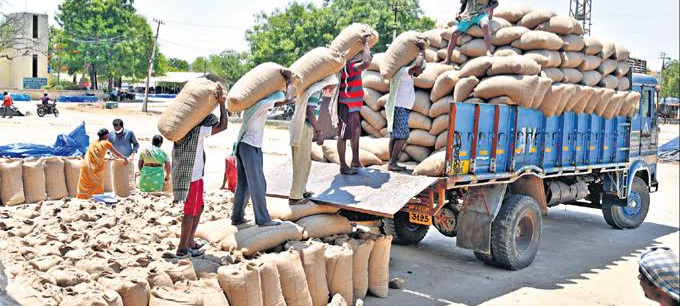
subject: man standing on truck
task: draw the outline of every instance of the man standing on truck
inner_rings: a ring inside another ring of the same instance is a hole
[[[489,27],[489,22],[493,16],[493,11],[498,5],[498,0],[461,0],[461,7],[455,18],[458,22],[456,26],[449,42],[446,59],[443,63],[450,64],[453,51],[457,44],[457,40],[459,36],[465,33],[468,29],[474,25],[479,25],[482,29],[483,32],[485,45],[487,49],[486,56],[492,56],[491,51],[491,35]]]
[[[389,149],[390,157],[388,167],[388,171],[405,171],[404,167],[397,164],[398,158],[404,147],[409,136],[410,131],[408,125],[409,115],[415,102],[415,90],[413,82],[414,77],[418,77],[423,72],[425,64],[424,44],[422,42],[418,44],[419,50],[419,54],[413,64],[414,65],[403,67],[395,74],[390,82],[390,93],[388,101],[386,105],[386,114],[390,136]]]
[[[338,127],[338,133],[337,150],[339,155],[340,167],[340,173],[352,175],[357,174],[356,167],[362,167],[359,158],[359,142],[361,131],[361,117],[359,112],[363,104],[363,91],[362,72],[368,68],[372,61],[372,57],[368,40],[369,35],[363,37],[363,52],[357,55],[348,61],[341,73],[341,82],[338,97],[338,106],[337,110],[339,122]],[[352,158],[351,167],[346,164],[346,140],[349,140],[352,148]]]

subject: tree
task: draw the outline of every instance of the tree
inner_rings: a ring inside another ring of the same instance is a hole
[[[678,60],[674,60],[669,62],[663,70],[661,78],[662,80],[661,89],[663,97],[667,97],[680,98],[680,63]]]
[[[247,63],[248,53],[244,52],[238,52],[231,50],[225,50],[218,54],[211,55],[207,58],[203,57],[197,57],[191,65],[194,72],[204,72],[215,74],[229,82],[234,83],[244,75],[252,67]]]
[[[176,71],[184,72],[189,70],[189,63],[186,61],[181,59],[175,58],[169,58],[168,63],[168,70],[166,71],[178,72]]]
[[[288,66],[307,52],[316,47],[328,45],[337,34],[348,25],[357,22],[365,23],[373,27],[380,35],[380,42],[373,48],[373,52],[383,52],[392,41],[393,11],[386,0],[325,0],[321,7],[317,7],[311,4],[290,3],[285,10],[278,9],[269,14],[263,12],[256,15],[255,25],[246,32],[246,38],[251,48],[251,56],[249,60],[253,66],[264,62],[271,61]],[[434,27],[434,20],[424,17],[418,0],[403,0],[398,16],[398,33],[408,30],[426,30]]]

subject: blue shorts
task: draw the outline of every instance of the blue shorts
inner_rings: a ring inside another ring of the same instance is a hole
[[[391,134],[391,139],[408,139],[410,131],[408,124],[410,112],[410,110],[400,107],[395,107],[394,119],[393,126],[393,130]]]
[[[466,18],[462,17],[460,21],[457,23],[455,32],[465,32],[471,27],[476,24],[477,25],[482,26],[482,24],[489,24],[489,20],[488,15],[487,13],[480,13],[476,15],[468,18]]]

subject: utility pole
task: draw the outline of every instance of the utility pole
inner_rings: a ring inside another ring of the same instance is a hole
[[[671,58],[667,56],[668,55],[664,52],[661,52],[659,58],[663,60],[662,61],[661,71],[662,73],[665,68],[666,64],[666,60],[671,60]]]
[[[398,26],[397,19],[400,8],[401,5],[400,0],[392,0],[392,9],[394,14],[393,27],[393,41],[396,39],[397,35],[397,28]]]
[[[158,39],[160,26],[162,24],[166,24],[162,20],[158,20],[154,18],[153,22],[157,23],[157,28],[154,41],[152,47],[152,51],[149,57],[148,66],[148,70],[146,82],[144,99],[142,109],[143,113],[148,111],[148,98],[150,79],[153,69],[153,65],[155,58],[156,47]]]
[[[582,23],[582,26],[584,30],[584,35],[588,36],[591,34],[592,16],[592,0],[570,0],[570,11],[569,15]]]

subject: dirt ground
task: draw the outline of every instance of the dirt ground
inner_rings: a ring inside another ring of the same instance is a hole
[[[542,239],[537,258],[531,266],[520,271],[507,271],[489,267],[476,260],[472,252],[455,247],[455,238],[447,238],[432,228],[422,243],[412,246],[393,246],[391,258],[391,277],[401,277],[407,281],[402,290],[391,290],[387,299],[367,298],[366,305],[589,305],[656,305],[644,297],[637,280],[637,256],[649,246],[665,245],[679,251],[680,202],[678,188],[680,175],[678,164],[659,164],[659,192],[652,194],[652,205],[645,223],[636,230],[615,230],[609,227],[598,210],[560,205],[551,209],[543,219]],[[59,133],[68,133],[82,121],[86,122],[88,134],[94,135],[100,127],[111,128],[113,118],[123,118],[126,127],[132,129],[141,140],[142,147],[150,145],[150,139],[156,132],[156,121],[163,106],[159,103],[151,106],[152,114],[146,115],[137,112],[141,105],[135,104],[112,110],[72,105],[59,105],[62,116],[40,118],[36,116],[16,117],[11,120],[0,120],[0,144],[23,142],[51,144]],[[206,183],[208,191],[221,186],[224,167],[224,157],[230,154],[232,144],[240,128],[240,124],[230,123],[228,131],[207,139]],[[264,145],[266,171],[286,162],[289,153],[287,129],[267,128]],[[660,144],[678,136],[678,126],[661,126]],[[18,103],[20,109],[35,112],[34,103]],[[170,152],[172,143],[166,142],[163,148]]]

